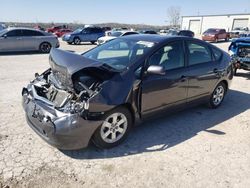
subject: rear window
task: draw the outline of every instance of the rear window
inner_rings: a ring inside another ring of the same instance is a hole
[[[188,43],[189,57],[189,65],[193,65],[200,64],[212,61],[211,51],[207,45],[189,41]]]
[[[223,53],[218,49],[216,48],[212,48],[212,50],[215,60],[218,61],[222,58]]]

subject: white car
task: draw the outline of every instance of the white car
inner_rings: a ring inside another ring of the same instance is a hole
[[[230,33],[230,38],[237,38],[241,36],[239,35],[246,34],[249,32],[249,28],[247,27],[236,27],[238,28],[234,28]]]
[[[107,35],[103,37],[101,37],[97,40],[97,44],[100,45],[105,43],[118,37],[124,36],[128,35],[139,34],[138,32],[126,30],[121,30],[123,31],[115,31],[111,32]]]

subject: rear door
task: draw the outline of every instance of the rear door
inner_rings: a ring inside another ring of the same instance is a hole
[[[15,29],[8,32],[2,37],[1,37],[0,41],[1,45],[1,50],[2,52],[13,51],[23,51],[23,41],[22,31],[19,29]]]
[[[188,88],[188,102],[194,100],[202,98],[208,96],[215,85],[219,79],[220,78],[218,75],[220,70],[219,67],[219,61],[214,60],[214,58],[211,49],[206,43],[198,41],[188,40],[186,42],[186,47],[188,63],[188,72],[187,76],[189,81]]]
[[[39,44],[40,46],[41,39],[44,35],[40,32],[39,31],[27,30],[22,30],[23,36],[23,48],[26,50],[38,50],[39,48]]]
[[[145,117],[155,112],[172,107],[179,105],[185,105],[187,97],[187,90],[188,82],[185,76],[187,73],[187,68],[185,65],[185,58],[184,54],[183,41],[176,41],[167,44],[156,52],[149,58],[148,62],[148,66],[153,65],[159,65],[164,67],[166,75],[147,75],[143,78],[141,86],[142,93],[141,98],[141,111],[143,116]]]

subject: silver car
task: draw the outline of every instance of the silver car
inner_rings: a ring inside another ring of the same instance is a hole
[[[52,47],[57,48],[59,47],[59,42],[56,36],[53,35],[42,31],[34,30],[36,29],[20,28],[10,28],[0,31],[0,52],[4,52],[25,51],[39,51],[43,53],[49,53]]]

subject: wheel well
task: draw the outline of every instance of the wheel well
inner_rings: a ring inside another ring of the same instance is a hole
[[[228,82],[226,80],[222,80],[224,81],[220,81],[225,84],[226,88],[227,91],[228,89]]]
[[[130,103],[126,103],[119,106],[124,107],[127,109],[128,109],[131,114],[132,119],[133,123],[134,126],[135,120],[135,113],[131,104]]]
[[[44,41],[40,43],[39,47],[41,47],[42,44],[46,43],[50,45],[51,46],[52,46],[50,42]]]

